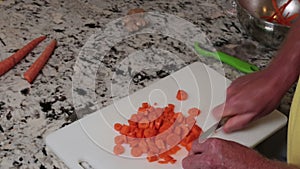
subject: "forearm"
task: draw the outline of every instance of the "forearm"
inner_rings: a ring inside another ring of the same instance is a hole
[[[288,90],[292,84],[294,84],[297,80],[299,76],[300,72],[300,19],[298,19],[294,24],[288,34],[280,49],[277,54],[275,59],[271,62],[270,66],[267,69],[267,71],[270,71],[270,75],[279,83],[283,83],[278,86],[284,89],[282,90]]]

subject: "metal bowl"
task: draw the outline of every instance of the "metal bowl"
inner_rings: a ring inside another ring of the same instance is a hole
[[[272,4],[272,0],[236,0],[238,16],[240,22],[246,32],[259,42],[264,45],[269,47],[276,48],[281,44],[285,37],[290,27],[283,25],[266,21],[266,20],[262,19],[263,16],[272,16],[275,11]],[[298,13],[300,9],[300,5],[299,0],[294,0],[285,8],[284,15],[288,13],[291,15],[295,13]],[[278,6],[281,6],[289,0],[277,0]]]

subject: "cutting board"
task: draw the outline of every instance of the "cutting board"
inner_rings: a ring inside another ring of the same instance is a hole
[[[187,110],[192,107],[196,107],[200,108],[202,112],[197,118],[197,123],[204,131],[217,122],[211,114],[211,110],[216,106],[224,102],[226,94],[226,88],[231,82],[223,76],[206,65],[199,62],[196,62],[170,75],[147,87],[129,96],[115,102],[111,105],[95,112],[51,134],[46,137],[46,144],[67,166],[73,169],[91,168],[100,169],[127,169],[140,168],[163,169],[178,169],[182,168],[181,161],[187,154],[187,150],[181,149],[174,157],[178,160],[174,165],[168,164],[164,165],[160,164],[147,162],[145,156],[138,158],[132,158],[130,155],[129,147],[125,147],[126,151],[123,155],[117,156],[112,153],[114,145],[114,137],[119,134],[113,130],[113,126],[115,122],[123,123],[127,123],[127,119],[135,112],[142,102],[147,102],[152,104],[157,103],[157,107],[162,107],[170,103],[175,104],[175,112],[182,112],[187,115]],[[267,116],[251,124],[244,130],[229,134],[224,134],[221,129],[213,136],[229,140],[235,141],[249,147],[253,147],[265,139],[284,126],[288,120],[281,112],[275,111]],[[179,89],[183,89],[187,92],[189,96],[188,100],[180,102],[176,98],[176,94]]]

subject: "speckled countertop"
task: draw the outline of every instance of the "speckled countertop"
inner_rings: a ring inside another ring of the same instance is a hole
[[[107,1],[88,0],[84,1],[74,0],[57,0],[33,1],[9,0],[0,2],[0,60],[9,56],[30,40],[41,35],[47,35],[48,39],[43,42],[13,69],[0,78],[0,168],[66,168],[62,162],[46,148],[44,140],[48,134],[76,120],[76,115],[72,97],[72,77],[74,72],[73,67],[81,49],[90,37],[109,22],[123,16],[132,8],[141,7],[148,11],[164,12],[178,16],[196,25],[204,32],[211,41],[215,48],[244,59],[262,68],[269,63],[275,51],[260,45],[245,34],[237,19],[235,10],[232,6],[232,1],[227,0],[211,1],[202,0],[194,1],[183,0],[175,1],[148,1],[138,0],[130,2],[125,0]],[[113,98],[102,76],[108,76],[115,71],[115,67],[119,58],[135,49],[145,46],[150,47],[163,43],[169,51],[176,51],[183,60],[179,67],[197,60],[192,57],[183,57],[189,55],[184,46],[174,39],[164,37],[148,35],[141,35],[126,39],[123,43],[112,49],[102,63],[107,68],[100,71],[96,80],[96,95],[100,108],[109,105]],[[52,38],[57,39],[58,43],[57,49],[34,83],[30,85],[21,76],[31,64],[39,55]],[[132,85],[131,92],[146,86],[152,82],[171,73],[161,67],[160,70],[152,70],[135,72],[138,78]],[[289,112],[293,89],[282,100],[279,110],[285,113]],[[225,65],[226,77],[233,80],[243,74]]]

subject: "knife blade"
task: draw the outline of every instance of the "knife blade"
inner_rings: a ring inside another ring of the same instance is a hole
[[[213,125],[203,133],[200,136],[198,140],[200,143],[204,141],[212,135],[227,122],[230,117],[223,117],[219,122]]]

